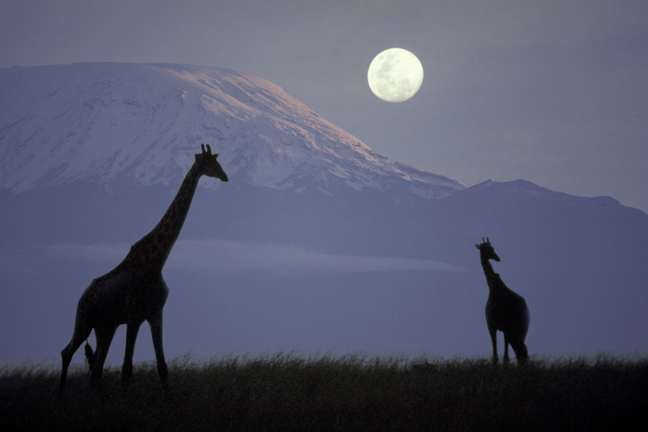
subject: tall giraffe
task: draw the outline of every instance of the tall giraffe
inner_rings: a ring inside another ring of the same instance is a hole
[[[202,144],[202,154],[196,154],[194,163],[184,179],[176,196],[167,211],[153,230],[133,245],[124,260],[110,272],[92,281],[79,300],[72,339],[62,351],[62,370],[60,380],[60,388],[65,385],[68,368],[74,353],[94,329],[97,342],[96,353],[86,344],[86,354],[90,363],[91,381],[96,388],[100,385],[104,362],[116,329],[122,324],[127,324],[125,355],[122,370],[122,379],[125,391],[132,373],[132,360],[136,338],[141,324],[146,320],[150,325],[158,372],[163,386],[167,388],[167,368],[163,351],[162,334],[163,310],[169,291],[161,272],[183,226],[200,178],[202,174],[226,182],[228,178],[217,160],[218,154],[212,155],[210,146]]]
[[[528,351],[524,342],[528,330],[530,317],[527,305],[524,298],[511,290],[505,285],[499,274],[495,273],[489,260],[501,261],[487,237],[485,241],[482,237],[482,243],[475,245],[480,252],[481,263],[489,289],[489,294],[485,311],[488,329],[492,340],[493,354],[492,360],[494,364],[498,364],[497,341],[496,332],[501,330],[504,334],[505,351],[503,359],[504,363],[509,363],[508,348],[509,342],[515,353],[518,363],[525,363],[528,358]]]

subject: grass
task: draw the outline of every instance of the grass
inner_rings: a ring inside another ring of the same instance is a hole
[[[486,359],[447,359],[347,356],[304,358],[291,353],[255,358],[230,356],[205,362],[196,362],[187,357],[169,363],[169,391],[162,391],[154,363],[136,364],[128,394],[122,395],[119,368],[109,368],[104,372],[104,387],[100,392],[91,388],[84,369],[71,370],[66,388],[60,394],[57,387],[59,369],[44,365],[6,366],[0,369],[0,430],[133,431],[293,431],[339,431],[496,430],[648,430],[648,359],[632,360],[601,356],[595,358],[533,359],[525,366],[494,366]]]

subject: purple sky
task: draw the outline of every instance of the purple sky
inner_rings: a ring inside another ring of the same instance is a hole
[[[627,1],[367,1],[175,1],[24,1],[4,0],[0,5],[0,67],[105,61],[184,63],[224,67],[250,72],[282,86],[323,117],[351,133],[387,158],[453,178],[470,185],[489,179],[501,181],[523,178],[557,191],[586,196],[610,195],[625,204],[648,212],[648,78],[648,1]],[[385,103],[371,94],[365,76],[370,62],[380,51],[393,47],[405,48],[418,56],[426,72],[420,92],[411,100],[397,104]]]

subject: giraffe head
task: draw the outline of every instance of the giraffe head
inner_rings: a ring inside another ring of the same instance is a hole
[[[202,152],[203,153],[195,155],[196,164],[200,169],[202,174],[213,178],[217,178],[224,182],[228,182],[228,176],[217,161],[218,154],[212,155],[211,149],[209,144],[207,144],[205,149],[205,144],[201,144]]]
[[[488,260],[494,260],[499,263],[500,259],[495,252],[493,247],[487,237],[485,241],[482,237],[482,244],[475,244],[476,248],[480,250],[481,255]]]

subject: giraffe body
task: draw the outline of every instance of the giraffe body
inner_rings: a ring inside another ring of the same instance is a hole
[[[492,362],[498,364],[497,340],[496,331],[504,332],[504,353],[503,362],[509,363],[508,349],[509,343],[516,355],[518,363],[525,363],[528,358],[528,350],[525,344],[525,340],[529,325],[530,317],[527,305],[524,298],[507,287],[498,273],[495,273],[489,260],[500,261],[488,239],[475,247],[480,250],[480,258],[489,289],[489,295],[486,305],[485,312],[488,330],[492,341],[493,353]]]
[[[132,360],[135,342],[140,327],[145,320],[150,324],[158,372],[163,386],[167,386],[167,368],[164,356],[162,338],[163,310],[169,291],[161,272],[173,246],[179,235],[185,220],[200,177],[205,175],[225,181],[229,179],[216,160],[218,155],[212,155],[208,144],[206,152],[203,144],[202,154],[196,154],[196,161],[188,173],[171,205],[156,227],[148,234],[132,246],[124,260],[110,272],[92,281],[81,297],[78,303],[73,336],[70,342],[62,351],[62,369],[60,381],[61,388],[65,385],[68,367],[75,352],[94,329],[97,342],[95,353],[86,345],[86,353],[90,367],[91,379],[94,386],[99,386],[106,356],[115,332],[119,325],[127,324],[126,347],[122,372],[122,379],[125,390],[128,385],[132,371]]]

